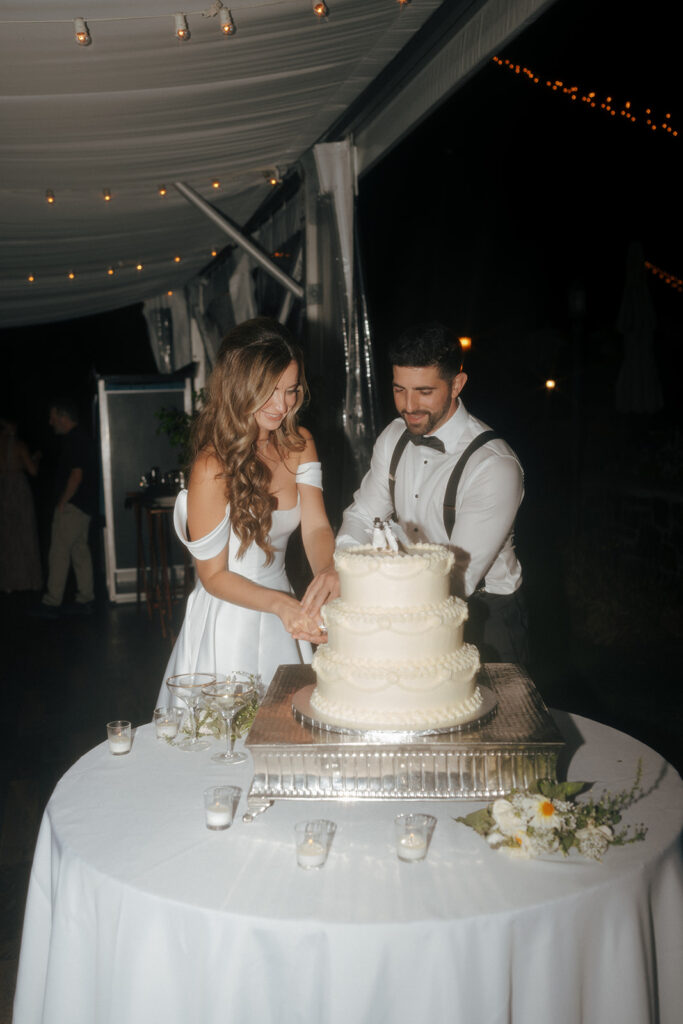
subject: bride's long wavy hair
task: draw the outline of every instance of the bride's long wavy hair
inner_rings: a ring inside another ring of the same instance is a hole
[[[297,363],[299,374],[297,400],[271,438],[282,458],[289,452],[303,450],[306,442],[298,432],[297,413],[308,397],[301,350],[281,324],[266,317],[257,317],[234,327],[224,338],[207,386],[207,399],[193,426],[191,440],[192,462],[201,451],[216,454],[222,465],[231,525],[240,541],[239,556],[254,542],[266,553],[266,564],[273,562],[274,550],[268,539],[277,501],[270,493],[272,473],[258,456],[256,442],[260,431],[254,415],[271,397],[279,379],[293,360]]]

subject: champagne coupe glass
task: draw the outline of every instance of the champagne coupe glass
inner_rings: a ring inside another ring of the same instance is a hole
[[[179,698],[188,709],[188,718],[191,730],[190,736],[177,741],[173,744],[183,751],[198,751],[208,748],[210,744],[209,740],[198,735],[196,713],[202,701],[205,689],[211,684],[215,683],[215,675],[208,673],[187,673],[169,677],[166,681],[166,685],[171,695]]]
[[[257,687],[260,683],[260,677],[251,673],[243,672],[232,672],[225,681],[215,682],[205,688],[204,695],[210,707],[220,713],[225,724],[227,745],[225,752],[213,755],[211,761],[225,765],[235,765],[243,763],[247,760],[247,754],[233,751],[232,725],[237,712],[258,698]]]

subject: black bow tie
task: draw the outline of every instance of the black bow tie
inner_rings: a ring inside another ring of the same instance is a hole
[[[425,446],[433,449],[441,453],[445,453],[445,447],[443,441],[433,436],[414,435],[410,434],[409,439],[415,446]]]

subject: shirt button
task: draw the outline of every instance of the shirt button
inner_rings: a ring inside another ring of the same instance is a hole
[[[418,494],[416,494],[413,496],[417,499],[418,498]]]
[[[414,532],[418,532],[418,528],[416,527],[412,528],[414,529]]]
[[[428,464],[428,460],[425,459],[423,462],[424,465],[427,465]]]

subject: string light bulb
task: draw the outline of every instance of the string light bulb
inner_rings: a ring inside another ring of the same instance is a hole
[[[55,204],[55,196],[52,190],[48,189],[45,194],[46,202],[50,205]]]
[[[229,9],[222,6],[219,12],[220,26],[221,31],[224,35],[229,36],[235,34],[236,28]]]
[[[313,11],[316,16],[320,18],[324,18],[328,16],[329,10],[326,3],[322,0],[313,0],[312,7]]]
[[[29,283],[33,283],[35,280],[35,278],[33,274],[29,274],[27,279]]]
[[[142,271],[143,269],[143,265],[140,263],[139,262],[136,266],[136,270],[138,271]]]
[[[111,201],[112,198],[112,194],[110,189],[106,188],[104,188],[102,193],[104,201],[107,202]]]
[[[113,276],[115,275],[115,271],[113,267],[109,267],[107,270],[107,275],[109,276]]]
[[[216,257],[217,255],[217,251],[216,249],[212,249],[211,251],[211,255],[212,257]]]
[[[74,280],[76,275],[75,274],[72,270],[68,274],[68,279],[70,280]]]
[[[174,261],[176,264],[181,262],[181,258],[178,254],[174,257]]]
[[[218,179],[214,179],[211,183],[211,187],[217,191],[220,187],[220,182]]]
[[[180,41],[187,41],[190,37],[190,33],[186,17],[183,13],[179,13],[174,16],[175,34]]]
[[[158,193],[161,197],[165,197],[167,194],[167,189],[165,185],[161,185],[160,187],[159,185]]]
[[[460,345],[463,350],[467,350],[471,349],[472,345],[472,341],[471,337],[464,336],[459,338]]]
[[[265,176],[268,184],[274,187],[281,183],[281,177],[279,171],[277,167],[276,167],[266,172]]]
[[[92,41],[87,24],[83,18],[76,18],[74,21],[74,38],[78,45],[83,46],[89,46]]]
[[[556,381],[553,379],[547,379],[545,382],[545,386],[546,390],[551,391],[556,388]]]

